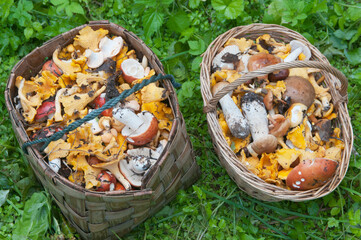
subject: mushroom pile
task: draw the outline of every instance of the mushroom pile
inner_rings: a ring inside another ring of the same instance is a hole
[[[98,117],[83,124],[75,130],[68,133],[58,140],[50,143],[44,151],[45,158],[53,170],[73,182],[90,190],[99,191],[128,190],[141,188],[143,177],[155,163],[166,146],[174,117],[172,111],[167,102],[169,92],[157,83],[152,83],[118,103],[115,107],[103,111]],[[137,53],[119,36],[113,36],[105,29],[94,30],[90,27],[84,27],[71,43],[66,46],[55,50],[51,59],[46,62],[36,76],[28,80],[18,75],[16,81],[18,92],[14,102],[18,103],[17,108],[23,117],[27,132],[31,140],[45,138],[63,129],[68,125],[85,116],[93,110],[102,107],[106,102],[145,79],[149,79],[156,72],[149,66],[147,58],[143,56],[141,61],[136,57],[142,54]]]
[[[321,85],[325,78],[318,69],[308,68],[294,68],[287,70],[280,70],[267,75],[261,76],[239,86],[233,91],[222,97],[219,102],[221,109],[217,110],[219,125],[228,144],[242,164],[259,177],[268,183],[292,190],[307,190],[322,186],[334,175],[341,159],[344,144],[341,138],[341,131],[334,123],[337,117],[328,88]],[[263,68],[263,67],[283,62],[310,60],[311,56],[311,50],[300,41],[294,40],[288,43],[278,42],[267,33],[254,40],[243,38],[230,38],[214,58],[212,63],[211,88],[213,96],[225,86],[248,72]]]

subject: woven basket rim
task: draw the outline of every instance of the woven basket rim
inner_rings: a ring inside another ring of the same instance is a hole
[[[137,36],[132,32],[118,25],[107,20],[101,20],[99,21],[90,21],[89,23],[81,25],[61,34],[56,36],[45,42],[44,42],[42,46],[35,49],[20,60],[12,69],[5,91],[6,104],[8,111],[16,117],[19,117],[13,103],[13,99],[10,95],[11,83],[16,77],[15,72],[18,66],[30,55],[45,45],[49,44],[62,38],[64,39],[62,46],[67,44],[74,39],[66,39],[77,33],[86,26],[92,27],[93,29],[104,28],[111,31],[119,30],[126,36],[132,38],[133,41],[137,41],[142,47],[144,55],[148,54],[147,58],[150,65],[156,72],[158,74],[164,74],[163,66],[158,58],[150,48]],[[37,157],[37,162],[43,169],[48,178],[65,185],[79,192],[99,195],[105,197],[141,194],[152,194],[152,189],[143,186],[146,184],[142,182],[142,188],[140,189],[124,191],[120,190],[121,191],[100,192],[87,189],[76,184],[52,170],[46,160],[45,162],[39,150],[32,146],[27,148],[29,153]],[[168,141],[165,147],[157,161],[148,172],[144,175],[143,179],[149,179],[154,172],[152,169],[166,159],[170,144],[175,137],[178,125],[180,124],[181,115],[175,91],[170,81],[166,80],[163,84],[169,92],[168,100],[174,116],[174,118]],[[23,142],[31,141],[27,135],[23,124],[20,125],[18,129]],[[136,42],[126,42],[131,46]]]
[[[215,108],[207,110],[206,116],[209,129],[215,148],[221,163],[226,169],[228,173],[240,188],[245,191],[250,195],[261,200],[270,201],[279,201],[283,200],[302,201],[315,199],[326,195],[333,191],[340,183],[345,175],[348,167],[353,141],[353,133],[350,119],[347,108],[347,84],[326,71],[321,71],[325,76],[325,84],[329,87],[332,98],[340,100],[335,103],[338,114],[337,122],[342,132],[342,138],[345,144],[345,148],[342,153],[342,159],[335,175],[330,181],[321,187],[306,191],[292,191],[267,183],[251,172],[238,160],[235,154],[228,145],[218,122],[218,117]],[[246,37],[254,39],[263,34],[267,33],[277,40],[288,41],[295,39],[301,41],[309,47],[312,53],[312,60],[320,62],[330,66],[330,64],[325,56],[305,38],[299,33],[280,25],[270,24],[257,23],[253,24],[235,27],[225,32],[214,39],[202,56],[201,71],[200,75],[202,96],[205,107],[209,107],[210,100],[214,100],[210,90],[210,84],[211,66],[213,58],[230,37]],[[231,89],[229,86],[221,95],[218,99]],[[259,72],[264,74],[261,69]]]

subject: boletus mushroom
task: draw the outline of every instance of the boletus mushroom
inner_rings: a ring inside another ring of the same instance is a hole
[[[149,143],[154,138],[158,131],[158,121],[152,113],[148,111],[143,111],[137,114],[131,110],[127,108],[113,108],[113,117],[118,121],[126,125],[122,130],[122,135],[126,137],[128,142],[133,145],[140,146]]]
[[[249,72],[260,69],[267,66],[276,64],[281,62],[282,60],[279,58],[271,54],[267,53],[259,53],[254,55],[249,58],[247,68]],[[289,69],[284,69],[286,70],[280,70],[270,74],[258,77],[258,80],[268,79],[270,81],[274,81],[283,80],[287,78],[289,74]]]
[[[233,136],[237,138],[241,138],[243,139],[247,137],[248,136],[250,132],[249,130],[249,126],[247,121],[238,107],[232,99],[231,97],[231,93],[227,93],[229,94],[224,95],[219,101],[227,124]],[[214,95],[223,88],[229,84],[226,82],[219,82],[213,86],[212,91],[213,95]]]
[[[306,79],[302,77],[296,76],[290,76],[285,80],[286,90],[284,94],[284,98],[290,97],[289,98],[291,99],[291,103],[301,103],[305,105],[306,105],[308,109],[312,104],[314,101],[316,94],[315,95],[315,90],[311,83]]]
[[[273,152],[276,148],[278,143],[277,138],[269,133],[267,113],[263,102],[263,98],[256,94],[252,92],[247,92],[242,98],[242,102],[241,104],[243,112],[248,122],[250,129],[252,135],[253,141],[247,148],[251,154],[251,155],[256,157],[263,153],[269,153]]]
[[[287,186],[293,190],[307,190],[319,187],[325,184],[335,173],[338,166],[338,162],[330,159],[322,158],[316,158],[314,159],[310,159],[301,161],[294,169],[292,169],[287,177],[286,182]]]

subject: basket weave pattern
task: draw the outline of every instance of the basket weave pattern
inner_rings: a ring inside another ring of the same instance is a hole
[[[301,201],[315,199],[323,196],[334,190],[342,180],[346,173],[348,167],[353,141],[353,135],[351,123],[347,108],[347,80],[343,74],[331,66],[325,56],[321,54],[319,50],[308,42],[302,35],[285,27],[277,25],[265,24],[252,24],[250,25],[236,27],[217,37],[210,45],[203,55],[203,60],[201,66],[201,91],[204,102],[204,110],[207,114],[207,120],[210,134],[212,138],[213,144],[222,165],[227,171],[230,176],[243,191],[256,198],[266,201],[278,201],[282,200]],[[281,188],[267,183],[249,171],[238,159],[235,154],[228,145],[224,137],[218,121],[216,106],[218,102],[223,96],[243,83],[256,77],[271,73],[277,70],[285,69],[301,67],[319,68],[325,77],[325,83],[329,90],[338,116],[336,125],[341,128],[342,134],[342,139],[345,145],[342,155],[342,159],[335,175],[330,181],[321,187],[306,191],[293,191]],[[297,61],[272,65],[246,74],[225,87],[214,96],[212,95],[210,85],[210,80],[212,64],[213,59],[216,55],[230,38],[245,38],[254,40],[262,34],[268,34],[277,41],[289,42],[292,40],[296,40],[300,41],[309,47],[312,54],[311,61]]]
[[[123,192],[96,192],[88,190],[73,183],[53,171],[38,150],[32,147],[27,148],[29,154],[25,155],[37,177],[50,194],[65,216],[76,229],[83,239],[114,239],[125,234],[161,209],[166,204],[174,198],[179,190],[188,187],[196,181],[200,174],[199,168],[195,161],[191,145],[179,107],[175,92],[169,81],[162,81],[163,86],[170,92],[168,100],[174,116],[173,125],[169,137],[169,141],[158,160],[147,173],[144,177],[141,190],[134,190]],[[50,40],[42,46],[35,49],[16,64],[12,70],[5,93],[6,102],[15,134],[20,145],[29,140],[24,127],[23,119],[14,106],[13,99],[17,94],[15,84],[15,80],[18,75],[28,79],[38,72],[47,58],[52,56],[55,49],[60,46],[62,47],[70,43],[82,28],[89,26],[95,30],[101,28],[109,30],[110,34],[121,36],[139,54],[146,56],[152,68],[159,74],[164,74],[162,65],[156,56],[137,36],[123,28],[107,21],[96,21],[73,29]]]

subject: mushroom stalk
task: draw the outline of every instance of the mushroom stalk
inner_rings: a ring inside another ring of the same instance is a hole
[[[302,52],[302,47],[298,47],[298,48],[291,52],[284,60],[284,62],[288,62],[295,61]]]
[[[268,123],[267,113],[264,105],[262,100],[258,98],[258,95],[253,93],[249,92],[242,99],[242,109],[248,121],[253,140],[256,141],[260,139],[264,136],[269,134]]]
[[[242,139],[246,138],[249,134],[249,127],[247,121],[238,107],[232,99],[231,97],[231,93],[228,93],[219,100],[226,122],[233,136],[237,138],[242,138]],[[212,90],[214,96],[220,89],[221,89],[229,83],[224,82],[220,82],[215,85]]]
[[[131,189],[131,185],[130,184],[124,177],[121,173],[118,166],[119,162],[119,160],[116,160],[114,161],[97,164],[92,166],[98,168],[103,168],[109,170],[118,181],[124,186],[126,190],[130,190]]]
[[[274,151],[277,147],[277,138],[269,133],[268,123],[267,112],[264,105],[263,100],[260,96],[254,93],[250,92],[245,94],[242,98],[242,109],[248,122],[250,129],[252,135],[253,141],[247,148],[252,155],[256,156],[263,153],[270,153]]]
[[[113,110],[113,117],[118,121],[124,124],[128,127],[134,131],[136,130],[144,123],[142,119],[139,117],[131,110],[127,108],[118,108]]]

